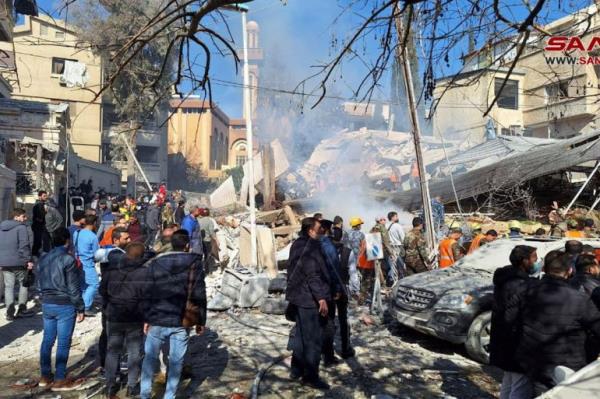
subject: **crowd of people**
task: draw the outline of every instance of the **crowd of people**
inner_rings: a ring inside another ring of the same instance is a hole
[[[161,374],[166,383],[165,398],[175,398],[182,371],[183,361],[192,331],[201,334],[205,331],[207,299],[204,279],[219,249],[216,234],[218,226],[207,208],[186,204],[184,198],[170,198],[159,190],[140,202],[130,197],[94,198],[85,210],[73,210],[68,228],[46,192],[40,191],[32,213],[31,229],[25,209],[14,209],[13,217],[0,223],[0,264],[7,321],[33,316],[39,309],[27,309],[29,289],[36,293],[43,319],[43,336],[40,352],[40,386],[59,392],[85,388],[86,381],[67,377],[67,364],[75,324],[100,313],[102,327],[98,344],[98,362],[106,381],[106,396],[113,399],[125,384],[127,397],[151,398],[154,379]],[[329,368],[341,363],[334,349],[335,336],[339,331],[341,347],[338,353],[343,359],[355,356],[348,319],[350,304],[373,304],[375,280],[392,287],[399,279],[431,270],[436,260],[440,268],[453,267],[462,257],[499,238],[495,230],[482,231],[481,226],[471,226],[467,246],[461,228],[448,228],[434,255],[426,243],[423,218],[413,217],[411,230],[405,232],[396,211],[375,218],[369,230],[363,230],[365,223],[359,216],[350,219],[346,230],[342,216],[325,219],[321,212],[302,220],[299,236],[292,244],[287,266],[286,319],[295,322],[287,347],[292,351],[291,378],[316,389],[329,390],[329,386],[319,375],[320,363]],[[494,302],[490,351],[491,362],[505,371],[501,398],[525,398],[553,387],[555,366],[562,366],[577,370],[599,356],[600,347],[600,288],[600,269],[593,248],[569,240],[564,251],[554,251],[546,255],[543,270],[534,247],[517,245],[510,256],[511,265],[497,270],[494,276]],[[367,254],[367,233],[378,233],[381,240],[381,256],[372,261]],[[512,223],[508,237],[521,237],[520,226]],[[594,227],[584,223],[581,237],[594,235]],[[128,361],[126,378],[119,373],[122,359]],[[54,368],[50,362],[54,345],[56,352]]]
[[[161,372],[166,378],[165,398],[175,398],[191,330],[202,335],[206,321],[206,296],[204,278],[213,255],[217,249],[215,222],[207,208],[191,205],[186,213],[184,200],[180,200],[175,206],[158,192],[142,207],[129,197],[122,200],[100,199],[84,210],[73,210],[71,224],[65,228],[62,214],[50,216],[48,193],[40,191],[32,213],[33,220],[29,228],[27,211],[21,208],[13,210],[13,218],[0,223],[0,262],[6,318],[11,322],[23,317],[29,317],[41,310],[43,322],[43,335],[40,353],[40,386],[58,392],[85,389],[86,380],[67,378],[67,363],[75,324],[100,313],[102,329],[98,346],[99,363],[106,380],[106,396],[114,399],[120,389],[120,366],[122,358],[127,358],[126,396],[150,398],[152,394],[152,380]],[[32,290],[36,303],[33,308],[26,308]],[[55,368],[51,365],[51,353],[56,344]],[[18,285],[19,290],[17,299],[14,292]]]

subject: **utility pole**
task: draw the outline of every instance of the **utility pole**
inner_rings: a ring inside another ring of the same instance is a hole
[[[421,135],[415,97],[410,61],[408,57],[406,46],[401,46],[404,39],[403,15],[400,11],[399,3],[397,3],[394,10],[398,42],[396,49],[396,55],[400,60],[406,90],[410,116],[412,125],[412,132],[417,164],[419,169],[420,185],[424,216],[426,239],[432,254],[435,249],[436,243],[434,225],[432,215],[431,201],[426,173],[425,164],[422,152],[420,140]],[[412,6],[408,4],[407,9]]]
[[[135,199],[136,195],[136,169],[133,150],[130,149],[136,149],[136,143],[137,129],[136,122],[130,119],[129,124],[128,138],[124,140],[129,140],[129,145],[126,146],[131,150],[127,157],[127,194],[134,196]]]

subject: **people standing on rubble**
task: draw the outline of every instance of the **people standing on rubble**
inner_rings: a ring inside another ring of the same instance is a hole
[[[498,238],[498,234],[496,230],[490,229],[484,235],[479,229],[479,233],[474,237],[472,242],[469,248],[468,255],[474,252],[481,247],[496,240]]]
[[[445,268],[453,266],[457,261],[464,257],[464,250],[459,243],[459,241],[462,235],[462,229],[454,227],[450,231],[448,236],[440,242],[439,247],[439,268]]]
[[[124,347],[126,347],[127,357],[127,397],[137,396],[139,392],[138,380],[140,375],[143,352],[143,335],[144,325],[143,300],[146,294],[147,268],[143,267],[145,260],[144,256],[145,246],[141,243],[129,243],[126,247],[115,267],[110,267],[103,273],[100,288],[106,320],[107,335],[108,339],[105,364],[106,390],[106,396],[110,399],[115,399],[120,387],[116,380],[120,364],[120,357]]]
[[[210,267],[208,260],[211,259],[211,264],[214,260],[212,256],[219,253],[218,243],[215,226],[216,224],[214,219],[210,215],[210,210],[207,208],[202,208],[201,216],[198,220],[198,226],[202,240],[202,246],[205,259],[205,267]]]
[[[84,228],[77,232],[73,237],[76,257],[81,263],[83,273],[82,294],[85,306],[85,312],[87,317],[91,317],[95,316],[97,312],[93,309],[92,305],[99,286],[99,279],[98,274],[95,268],[95,254],[99,247],[98,239],[95,233],[97,217],[93,215],[88,215],[85,219],[85,224]]]
[[[406,253],[405,258],[406,274],[409,275],[425,272],[429,270],[429,264],[431,257],[427,243],[423,233],[423,219],[419,217],[415,217],[412,222],[413,229],[406,235],[404,242],[404,246]]]
[[[319,377],[319,365],[321,358],[324,331],[327,321],[329,310],[327,303],[332,299],[329,276],[321,250],[320,241],[320,221],[310,217],[302,220],[299,238],[292,244],[288,263],[286,297],[290,304],[288,317],[295,319],[296,323],[288,347],[293,351],[290,378],[295,380],[302,378],[303,383],[315,389],[328,390],[330,386]]]
[[[515,357],[520,367],[533,382],[535,397],[555,386],[554,371],[557,366],[563,366],[576,371],[587,365],[589,355],[586,351],[586,342],[591,335],[600,336],[600,312],[588,295],[572,288],[567,281],[572,271],[570,258],[567,254],[549,259],[547,255],[544,267],[545,276],[540,280],[530,284],[523,301],[519,327],[520,334]]]
[[[598,238],[598,235],[595,228],[595,224],[593,219],[588,218],[584,220],[583,225],[583,231],[584,233],[586,238]]]
[[[46,215],[45,204],[48,199],[47,191],[41,190],[38,193],[38,197],[32,211],[32,221],[33,241],[32,252],[33,256],[40,256],[40,250],[47,252],[51,249],[51,245],[48,233],[46,229],[46,222],[45,217]]]
[[[358,275],[358,260],[362,245],[364,246],[365,236],[361,229],[364,222],[360,217],[354,217],[350,219],[351,229],[345,238],[344,244],[351,252],[349,259],[349,285],[350,293],[356,295],[360,290],[360,281]]]
[[[40,351],[40,360],[41,378],[38,385],[42,388],[52,385],[51,391],[68,391],[82,388],[82,381],[67,379],[67,365],[75,323],[84,321],[84,302],[81,295],[80,277],[75,258],[66,252],[70,237],[67,228],[60,228],[55,232],[54,243],[55,247],[40,258],[37,268],[37,273],[42,304],[43,322],[43,336]],[[56,365],[55,370],[52,374],[52,348],[57,340],[57,346],[55,359]]]
[[[388,220],[386,216],[381,215],[376,218],[376,223],[369,233],[380,233],[382,241],[383,258],[379,261],[381,265],[380,269],[383,274],[380,278],[381,280],[381,285],[386,284],[391,287],[397,279],[397,272],[392,264],[392,260],[393,252],[388,230],[386,224]]]
[[[390,262],[391,266],[390,269],[392,281],[403,278],[405,274],[404,258],[406,254],[403,244],[405,239],[405,234],[403,229],[399,222],[398,212],[392,211],[388,213],[388,218],[389,222],[388,231],[390,242],[391,251],[390,258]]]
[[[184,217],[182,221],[181,228],[187,231],[190,238],[191,251],[194,253],[203,254],[202,240],[201,237],[197,218],[201,215],[201,208],[195,205],[190,208],[190,213]]]
[[[32,236],[27,225],[25,224],[28,218],[25,210],[17,207],[13,212],[13,218],[0,222],[0,271],[4,282],[3,287],[6,309],[6,320],[11,321],[16,318],[32,316],[34,314],[26,308],[28,297],[28,288],[25,283],[28,273],[32,270],[34,265],[32,255]],[[18,300],[15,307],[15,289],[18,284]]]
[[[521,233],[521,224],[520,222],[515,220],[511,220],[508,224],[509,230],[508,238],[521,238],[523,237]]]
[[[566,238],[570,238],[577,239],[585,238],[585,234],[583,230],[580,228],[580,224],[577,220],[573,219],[571,219],[567,221],[567,230],[564,235]]]
[[[517,341],[519,337],[519,328],[520,310],[527,290],[531,275],[536,274],[541,268],[541,263],[538,259],[535,246],[518,245],[512,250],[509,258],[510,265],[497,269],[494,273],[493,279],[494,289],[494,297],[491,320],[490,345],[490,363],[504,371],[500,395],[501,399],[520,399],[531,398],[532,388],[532,383],[520,367],[515,358]]]
[[[144,331],[146,335],[144,360],[142,364],[141,399],[150,399],[152,395],[152,385],[158,361],[159,352],[165,343],[169,344],[168,374],[164,398],[175,398],[183,366],[184,357],[188,347],[190,328],[194,328],[198,335],[203,334],[205,330],[207,305],[204,268],[201,255],[190,252],[190,237],[186,230],[181,229],[173,233],[171,241],[174,251],[162,254],[154,258],[147,263],[148,282],[146,286],[146,297],[144,301]]]

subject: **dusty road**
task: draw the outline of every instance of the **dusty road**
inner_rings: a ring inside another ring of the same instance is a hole
[[[380,398],[429,398],[433,397],[458,398],[490,398],[497,395],[500,374],[497,369],[482,366],[468,359],[461,346],[455,346],[404,328],[390,320],[369,326],[361,322],[355,309],[351,318],[354,344],[358,355],[335,368],[323,369],[323,376],[333,387],[331,391],[323,393],[309,389],[289,380],[289,352],[285,351],[290,324],[281,316],[266,315],[256,311],[233,311],[222,313],[209,313],[209,331],[203,336],[193,337],[187,360],[187,376],[181,386],[181,397],[214,398],[229,398],[235,391],[251,398],[253,387],[261,398],[369,398],[373,396]],[[56,394],[22,386],[30,378],[38,378],[38,354],[42,330],[41,314],[8,324],[3,317],[0,321],[0,398],[57,398]],[[62,394],[62,398],[101,398],[101,394],[94,394],[101,386],[102,380],[98,377],[95,342],[100,331],[100,317],[77,324],[69,366],[71,376],[85,376],[98,380],[98,386],[83,392]],[[260,384],[254,383],[259,369],[264,371]]]

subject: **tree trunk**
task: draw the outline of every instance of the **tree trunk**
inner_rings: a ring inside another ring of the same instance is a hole
[[[127,194],[136,197],[136,166],[132,154],[128,150],[127,155]],[[129,144],[131,149],[134,154],[136,150],[136,143],[137,129],[135,121],[130,121],[129,126]]]

